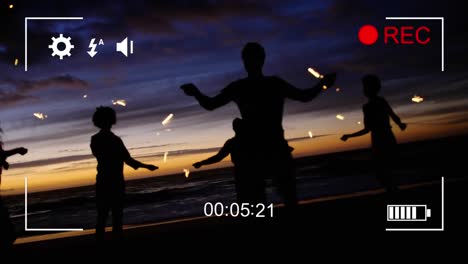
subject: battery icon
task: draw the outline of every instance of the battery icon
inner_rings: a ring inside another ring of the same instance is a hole
[[[431,217],[431,210],[427,208],[427,205],[387,205],[387,221],[427,221],[427,218]]]

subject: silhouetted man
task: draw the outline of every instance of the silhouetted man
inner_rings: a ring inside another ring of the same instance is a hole
[[[252,165],[249,177],[260,177],[273,176],[277,187],[284,198],[286,205],[293,206],[297,204],[295,185],[294,169],[291,152],[285,139],[282,124],[284,101],[287,98],[303,102],[308,102],[315,98],[322,90],[323,84],[329,87],[334,84],[335,74],[327,75],[312,88],[303,90],[297,88],[276,76],[264,76],[262,70],[265,59],[265,50],[259,43],[247,43],[242,51],[242,57],[245,69],[248,75],[247,77],[233,82],[223,89],[220,94],[213,97],[205,96],[194,84],[185,84],[181,87],[187,95],[195,97],[203,108],[211,110],[221,107],[232,101],[236,103],[240,111],[245,127],[246,139],[251,147],[247,155]]]

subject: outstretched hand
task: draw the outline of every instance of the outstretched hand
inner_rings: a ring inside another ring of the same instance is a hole
[[[18,153],[22,155],[25,155],[28,151],[29,150],[23,147],[19,147],[21,148],[18,148]]]
[[[332,87],[335,83],[336,79],[336,73],[330,73],[325,75],[324,76],[322,80],[321,79],[321,84],[326,86],[328,88]]]
[[[202,166],[200,162],[197,162],[193,164],[193,167],[197,169],[201,167]]]
[[[145,168],[151,171],[153,171],[158,169],[158,167],[150,164],[149,164],[145,166]]]
[[[403,132],[407,127],[407,124],[405,123],[402,123],[398,124],[398,125]]]
[[[5,170],[8,170],[9,168],[9,163],[6,161],[4,161],[2,165]]]
[[[347,141],[349,137],[348,135],[343,135],[340,139],[343,141]]]
[[[192,83],[187,83],[189,84],[183,84],[180,88],[183,90],[186,95],[190,96],[194,96],[199,93],[199,89]]]

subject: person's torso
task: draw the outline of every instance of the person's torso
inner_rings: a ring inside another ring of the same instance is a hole
[[[388,104],[386,102],[383,98],[378,97],[371,100],[363,106],[366,122],[366,126],[373,132],[383,131],[387,130],[391,128],[390,123],[388,108]]]
[[[381,97],[374,98],[364,105],[364,110],[366,122],[366,127],[370,129],[371,133],[372,146],[379,149],[384,148],[389,148],[393,147],[397,143],[391,128],[390,122],[389,111],[389,107],[387,102]]]
[[[255,137],[283,137],[282,121],[284,105],[284,96],[282,93],[280,85],[274,77],[264,77],[262,78],[246,78],[235,82],[235,91],[233,100],[237,104],[247,131],[248,129],[247,135],[255,135]]]
[[[92,137],[92,146],[98,162],[97,169],[97,180],[101,180],[105,181],[110,180],[123,180],[123,168],[126,154],[121,141],[119,137],[110,132],[106,133],[100,132]]]

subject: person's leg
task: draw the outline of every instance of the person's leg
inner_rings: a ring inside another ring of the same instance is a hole
[[[380,153],[376,155],[375,154],[374,159],[376,174],[377,179],[384,188],[389,195],[392,196],[398,191],[398,187],[393,178],[392,167],[390,166],[392,163],[392,158],[394,158],[389,155],[385,155],[384,153]]]
[[[96,205],[97,209],[96,238],[98,242],[102,242],[104,240],[105,228],[108,214],[110,209],[106,198],[102,196],[106,195],[101,193],[97,189],[96,194]]]
[[[289,165],[286,167],[282,169],[284,170],[281,170],[282,175],[279,177],[281,177],[279,187],[278,185],[278,190],[282,196],[284,201],[285,206],[289,209],[295,209],[298,203],[297,199],[296,184],[296,183],[294,167]]]
[[[7,255],[12,252],[11,251],[13,244],[16,239],[15,227],[14,226],[10,219],[10,216],[7,207],[4,205],[0,195],[0,250],[3,254]]]
[[[246,172],[247,176],[244,180],[245,190],[246,196],[248,201],[247,202],[251,204],[255,205],[260,203],[265,204],[267,200],[266,195],[265,171],[266,171],[261,160],[257,159],[259,161],[256,165],[252,163],[248,172]]]
[[[288,152],[278,153],[277,156],[272,157],[272,164],[276,164],[272,173],[274,173],[273,182],[276,190],[282,198],[285,205],[288,210],[293,209],[297,206],[296,180],[295,175],[295,169],[294,162],[293,158],[291,154],[288,149]]]
[[[248,203],[253,205],[266,202],[266,190],[264,176],[264,172],[261,164],[254,162],[257,161],[256,157],[252,155],[242,160],[242,164],[235,164],[235,181],[237,196],[238,203]]]
[[[117,190],[115,190],[112,207],[113,228],[112,231],[113,239],[116,240],[120,240],[122,239],[123,229],[123,217],[124,195],[124,186],[119,186]]]

